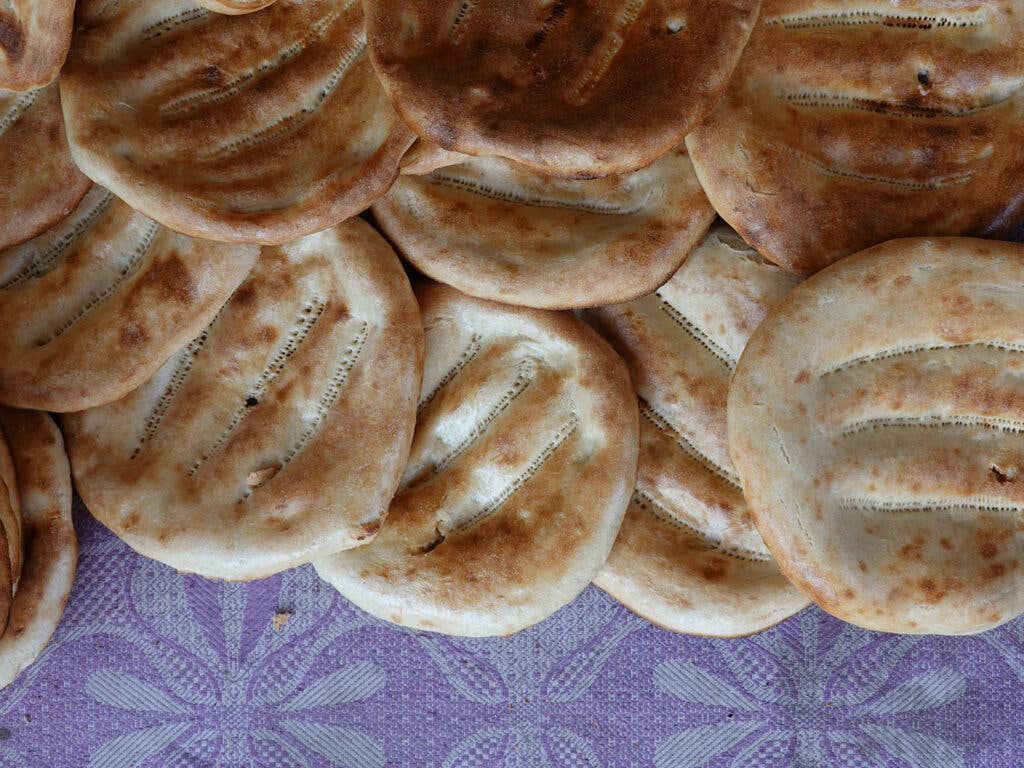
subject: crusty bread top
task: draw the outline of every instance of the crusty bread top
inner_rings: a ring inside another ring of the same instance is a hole
[[[367,223],[355,219],[285,246],[264,248],[255,268],[208,327],[138,390],[111,405],[65,416],[64,423],[77,487],[90,512],[140,553],[184,571],[231,579],[258,578],[366,541],[376,534],[397,484],[409,450],[422,365],[422,331],[409,283],[395,254]]]
[[[54,84],[24,93],[0,91],[0,183],[0,249],[23,242],[39,234],[69,214],[89,189],[91,182],[77,167],[71,158],[61,111],[58,85]]]
[[[421,136],[449,149],[476,155],[496,155],[521,162],[537,170],[563,176],[592,177],[629,172],[646,165],[675,146],[711,106],[723,90],[749,34],[761,0],[606,0],[517,3],[512,11],[507,0],[365,0],[370,55],[389,94],[404,118]]]
[[[0,89],[23,91],[47,85],[57,77],[69,49],[75,5],[74,0],[6,0],[0,6]]]
[[[61,434],[50,417],[40,412],[20,411],[0,407],[0,428],[10,442],[17,475],[18,491],[22,502],[24,566],[11,607],[7,628],[0,639],[0,687],[6,686],[39,655],[57,627],[73,584],[77,559],[77,542],[71,516],[72,494],[70,471]]]
[[[323,229],[361,211],[386,190],[397,175],[400,158],[415,137],[392,110],[366,55],[362,10],[357,0],[280,0],[261,12],[236,17],[213,13],[187,0],[116,4],[100,0],[80,1],[75,44],[61,79],[62,100],[73,156],[85,173],[148,216],[180,232],[215,240],[280,244]]]
[[[715,214],[697,180],[682,145],[648,167],[630,174],[586,181],[560,180],[499,158],[467,158],[455,165],[444,165],[425,175],[403,175],[373,209],[378,223],[407,259],[425,274],[468,294],[516,305],[560,309],[626,301],[654,290],[677,268],[709,226]],[[421,149],[413,167],[425,168],[452,160],[439,152],[425,158]]]
[[[718,212],[764,256],[795,271],[809,275],[841,257],[890,238],[921,235],[1005,234],[1024,214],[1024,0],[952,0],[941,3],[906,0],[855,6],[843,0],[765,0],[758,23],[727,91],[705,121],[686,140],[703,185]]]
[[[779,268],[764,261],[726,226],[714,227],[679,270],[657,292],[636,301],[589,311],[586,315],[626,361],[640,401],[641,435],[638,482],[611,557],[594,582],[633,610],[660,626],[686,633],[722,636],[748,635],[777,623],[807,605],[807,599],[779,572],[753,525],[726,446],[726,400],[731,373],[747,339],[769,309],[799,281]]]
[[[609,553],[636,478],[638,413],[624,364],[594,332],[571,314],[510,307],[464,296],[445,286],[428,282],[417,289],[426,332],[426,362],[413,448],[402,482],[380,535],[372,543],[316,562],[318,572],[348,598],[371,613],[398,624],[459,635],[505,635],[542,620],[573,598],[588,584]]]
[[[729,398],[729,445],[756,524],[783,571],[825,609],[847,621],[872,629],[914,633],[971,633],[994,627],[1024,611],[1024,349],[1024,245],[960,238],[894,240],[842,260],[792,291],[753,335],[737,367]]]
[[[178,234],[135,211],[101,187],[93,187],[70,216],[40,236],[24,244],[0,252],[0,403],[49,411],[73,411],[104,404],[120,398],[148,379],[167,359],[201,331],[247,275],[259,252],[258,246],[215,243]]]

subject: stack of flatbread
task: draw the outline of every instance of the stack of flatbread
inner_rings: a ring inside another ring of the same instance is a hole
[[[813,603],[859,626],[896,632],[961,634],[985,630],[1024,612],[1024,247],[1010,241],[1024,229],[1024,0],[981,0],[937,10],[901,0],[877,7],[802,0],[604,0],[509,4],[498,0],[78,0],[13,0],[0,7],[0,305],[0,682],[7,682],[38,653],[57,624],[75,570],[70,478],[88,510],[137,552],[180,570],[219,579],[252,580],[312,561],[324,580],[371,615],[413,628],[462,635],[506,635],[543,620],[593,582],[642,617],[675,632],[727,637],[762,631]]]

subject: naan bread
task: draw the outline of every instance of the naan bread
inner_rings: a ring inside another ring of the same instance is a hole
[[[841,257],[890,238],[917,235],[1007,234],[1024,216],[1024,0],[957,0],[941,3],[904,0],[856,6],[842,0],[765,0],[757,26],[727,91],[705,121],[687,137],[687,144],[704,188],[719,213],[765,257],[798,273],[811,274]]]
[[[609,560],[594,582],[643,618],[672,631],[713,636],[739,636],[764,630],[807,606],[809,600],[780,573],[752,522],[727,449],[726,404],[730,377],[745,343],[764,316],[798,281],[780,268],[765,262],[725,226],[715,227],[671,279],[655,293],[630,303],[592,310],[586,315],[626,361],[640,402],[640,460],[636,489]]]
[[[23,91],[47,85],[56,78],[65,59],[70,44],[75,0],[4,0],[0,5],[0,89]]]
[[[957,634],[983,631],[1024,612],[1024,332],[1024,245],[960,238],[894,240],[844,259],[793,290],[754,333],[738,364],[728,401],[729,446],[757,527],[783,572],[828,612],[865,628],[895,632]]]
[[[135,211],[101,187],[93,187],[71,215],[39,237],[17,247],[0,251],[0,403],[49,411],[75,411],[111,402],[134,390],[202,330],[247,275],[260,251],[257,246],[214,243],[177,234]]]
[[[232,580],[259,578],[367,541],[377,532],[404,467],[412,437],[422,364],[422,328],[408,280],[394,252],[365,222],[356,219],[281,247],[264,247],[255,268],[208,327],[133,394],[110,405],[66,416],[64,422],[77,489],[90,512],[138,552],[183,571]]]
[[[72,492],[70,472],[61,434],[50,417],[41,413],[0,408],[0,428],[10,443],[16,469],[24,526],[24,565],[11,608],[6,630],[0,638],[0,687],[8,685],[19,673],[39,656],[58,625],[73,584],[77,559],[77,541],[71,518]]]
[[[405,626],[467,636],[508,635],[544,619],[583,590],[606,559],[622,519],[636,477],[638,412],[624,364],[592,330],[572,315],[509,307],[465,296],[433,282],[417,289],[426,335],[426,359],[416,430],[409,462],[381,533],[372,543],[316,562],[318,573],[355,604],[374,615]]]
[[[77,167],[72,160],[66,137],[60,103],[58,85],[54,84],[24,93],[0,91],[0,175],[0,250],[25,241],[39,234],[69,214],[89,189],[91,182]]]
[[[113,4],[103,0],[83,0],[79,5],[75,45],[60,82],[72,153],[84,172],[144,214],[179,232],[215,240],[280,244],[323,229],[361,211],[387,190],[397,175],[400,159],[414,138],[391,107],[366,56],[362,9],[357,0],[280,0],[261,12],[236,17],[212,13],[188,0],[163,0]]]
[[[673,273],[708,228],[715,214],[698,182],[682,145],[650,166],[630,174],[586,181],[560,180],[499,158],[462,158],[462,162],[445,152],[425,153],[419,141],[416,154],[394,187],[372,207],[378,223],[407,259],[425,274],[471,295],[517,305],[558,309],[626,301],[654,290]],[[411,175],[410,170],[432,168],[428,175]]]
[[[596,177],[630,172],[647,165],[679,143],[721,94],[747,40],[761,0],[564,0],[510,4],[503,0],[365,0],[370,55],[397,109],[419,135],[447,149],[475,155],[494,155],[517,161],[544,173],[573,177]]]

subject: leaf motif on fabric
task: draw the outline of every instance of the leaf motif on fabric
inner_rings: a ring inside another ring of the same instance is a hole
[[[179,714],[187,711],[184,707],[153,685],[133,675],[115,670],[107,670],[95,671],[86,681],[85,690],[94,700],[102,704],[127,711]]]
[[[763,723],[755,720],[731,720],[723,723],[687,729],[672,736],[657,747],[654,756],[654,764],[656,768],[698,768],[705,765],[714,758],[728,753],[754,732],[763,727]]]
[[[292,735],[307,749],[327,759],[332,765],[341,768],[385,768],[385,756],[381,747],[369,736],[351,729],[307,721],[287,720],[282,723],[284,729]]]
[[[966,680],[959,671],[949,668],[939,668],[925,672],[910,680],[899,684],[876,700],[862,706],[861,711],[871,714],[894,714],[920,711],[939,708],[962,697],[966,690]]]
[[[91,754],[87,768],[135,768],[150,758],[162,752],[187,732],[190,727],[188,723],[173,723],[165,725],[134,731],[112,739],[101,746]]]
[[[571,654],[560,662],[548,677],[544,687],[545,694],[550,700],[558,702],[577,701],[596,681],[610,657],[623,640],[642,626],[640,622],[627,621],[614,627],[608,632],[599,636],[586,648]]]
[[[840,704],[851,706],[861,704],[877,694],[889,679],[893,670],[913,646],[917,644],[918,638],[907,636],[886,636],[878,636],[876,642],[859,652],[844,664],[836,667],[825,687],[826,698]]]
[[[788,673],[771,654],[752,644],[745,644],[727,641],[718,644],[718,649],[729,670],[741,684],[746,692],[763,702],[770,703],[791,702],[795,701],[795,691],[793,681]]]
[[[347,666],[314,682],[281,708],[285,711],[297,711],[334,706],[369,698],[384,688],[385,682],[385,671],[373,662],[359,662]]]
[[[659,690],[684,702],[706,706],[710,705],[730,708],[744,712],[756,712],[761,708],[755,701],[722,679],[690,662],[679,660],[669,660],[658,665],[654,672],[654,683]]]
[[[964,768],[964,757],[962,751],[954,748],[938,738],[925,734],[888,726],[869,724],[864,723],[861,727],[864,732],[891,756],[900,758],[911,768]]]
[[[508,689],[500,673],[494,666],[480,658],[455,648],[442,636],[424,633],[416,635],[417,639],[427,652],[445,678],[462,696],[475,703],[488,704],[502,703],[508,699]]]
[[[602,768],[602,764],[590,743],[583,737],[565,728],[554,728],[548,730],[545,735],[546,749],[548,761],[553,768]]]

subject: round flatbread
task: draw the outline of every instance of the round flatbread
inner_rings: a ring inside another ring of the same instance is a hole
[[[403,175],[373,209],[377,221],[402,254],[421,271],[468,294],[516,305],[560,309],[626,301],[654,290],[672,274],[711,224],[715,214],[699,184],[682,145],[648,167],[627,175],[584,181],[559,180],[500,158],[467,158],[455,165],[443,165],[424,175]],[[424,169],[453,159],[442,154],[415,158],[410,167]]]
[[[140,553],[184,571],[234,580],[259,578],[367,541],[377,532],[404,467],[411,441],[422,363],[422,330],[410,285],[395,254],[367,223],[355,219],[285,246],[264,248],[255,268],[213,321],[193,342],[171,359],[145,385],[117,403],[64,417],[76,487],[91,513]]]
[[[272,4],[276,0],[195,0],[199,5],[216,12],[231,15],[239,15],[249,13],[260,10]]]
[[[626,361],[640,402],[640,455],[637,485],[610,558],[594,582],[639,615],[660,626],[678,632],[729,637],[750,634],[768,628],[805,607],[809,600],[779,572],[752,521],[727,449],[726,408],[729,379],[745,343],[764,316],[799,281],[780,268],[765,262],[731,230],[721,225],[713,229],[672,278],[655,293],[633,302],[590,311],[586,315]]]
[[[761,0],[687,0],[603,0],[518,3],[514,12],[501,0],[365,0],[370,55],[396,108],[419,135],[453,151],[509,158],[546,173],[564,176],[593,177],[627,173],[647,165],[674,147],[720,96],[746,42]]]
[[[0,402],[20,407],[63,412],[98,406],[120,398],[150,378],[155,371],[202,330],[247,275],[260,251],[257,246],[215,243],[178,234],[135,211],[101,187],[93,187],[70,216],[40,236],[24,244],[0,252]]]
[[[47,85],[57,77],[69,49],[75,5],[74,0],[5,0],[0,5],[0,89],[23,91]]]
[[[89,189],[91,182],[77,167],[71,158],[61,112],[58,85],[54,84],[24,93],[0,91],[0,155],[4,160],[0,165],[0,250],[25,241],[39,234],[69,214]]]
[[[372,614],[401,625],[465,636],[507,635],[538,622],[572,600],[586,586],[608,556],[636,478],[638,424],[636,405],[624,364],[593,331],[572,315],[503,306],[463,295],[432,282],[417,289],[426,335],[426,360],[413,448],[400,486],[380,535],[370,544],[315,562],[319,574],[351,601]]]
[[[50,417],[41,413],[0,408],[0,428],[9,441],[16,469],[24,526],[24,566],[11,607],[9,622],[0,640],[0,687],[5,686],[38,657],[58,625],[73,584],[77,559],[77,541],[71,517],[72,497],[71,476],[61,434]]]
[[[79,2],[76,43],[60,82],[72,153],[83,171],[143,213],[177,231],[215,240],[280,244],[323,229],[363,210],[388,189],[398,173],[399,159],[414,139],[389,104],[366,55],[361,5],[355,0],[280,0],[260,13],[232,16],[213,13],[186,0],[114,4],[101,0]]]
[[[784,573],[829,613],[869,629],[899,632],[957,634],[983,631],[1024,612],[1024,354],[1024,245],[960,238],[894,240],[840,261],[791,292],[754,333],[737,367],[729,398],[729,446],[758,529]]]
[[[23,565],[23,519],[20,496],[18,490],[16,470],[10,449],[0,433],[0,502],[0,535],[3,539],[0,549],[6,552],[6,565],[0,565],[0,569],[5,567],[9,581],[8,594],[16,589]],[[0,593],[5,590],[0,586]]]
[[[902,2],[862,7],[791,0],[765,0],[757,26],[727,91],[705,121],[687,137],[687,144],[705,190],[719,213],[765,257],[796,272],[810,274],[841,257],[890,238],[915,235],[1004,234],[1024,217],[1024,102],[1024,0],[984,0],[930,5]]]

